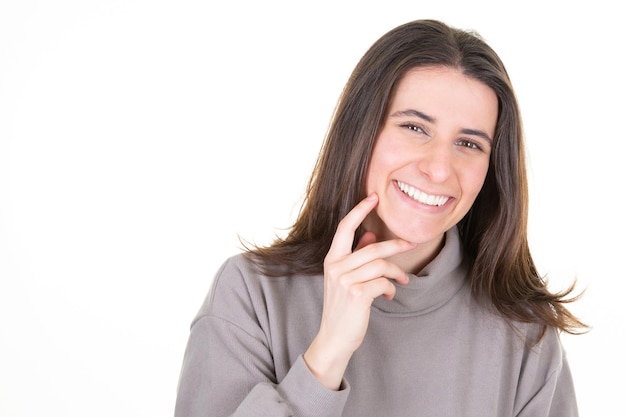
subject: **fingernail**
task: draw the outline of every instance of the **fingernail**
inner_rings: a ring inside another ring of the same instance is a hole
[[[366,200],[371,201],[375,200],[377,197],[378,196],[374,193],[371,194],[366,197]]]

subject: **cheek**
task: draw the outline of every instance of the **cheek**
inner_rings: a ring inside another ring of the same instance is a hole
[[[369,195],[374,192],[380,193],[383,190],[380,190],[381,185],[382,173],[378,165],[371,164],[368,170],[365,183],[366,187],[366,194]]]
[[[482,188],[485,181],[488,169],[488,163],[483,165],[477,166],[472,169],[467,169],[465,179],[464,177],[465,188],[469,194],[473,196],[473,199],[475,199]]]
[[[378,139],[376,144],[373,150],[366,179],[366,187],[368,194],[375,191],[381,187],[386,187],[391,179],[392,173],[407,162],[402,160],[401,155],[407,155],[408,151],[395,146],[393,139],[382,134]]]
[[[382,170],[383,163],[381,160],[380,150],[380,146],[381,145],[377,144],[374,149],[372,153],[366,177],[366,191],[367,195],[371,194],[372,192],[377,191],[377,187],[380,182],[381,175],[383,174]]]

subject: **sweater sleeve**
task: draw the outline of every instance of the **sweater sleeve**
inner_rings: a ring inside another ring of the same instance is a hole
[[[532,377],[522,377],[519,394],[527,393],[532,395],[521,395],[520,398],[528,398],[523,407],[515,416],[520,417],[578,417],[578,411],[573,379],[566,356],[555,330],[551,329],[544,337],[544,341],[537,347],[541,352],[534,357],[538,358],[527,366],[534,371],[529,373]]]
[[[211,292],[192,326],[184,357],[178,388],[175,410],[175,417],[228,416],[260,417],[265,416],[281,417],[292,416],[341,416],[349,391],[347,383],[338,391],[330,391],[320,384],[310,372],[300,354],[282,380],[277,382],[273,365],[274,361],[267,337],[260,325],[247,289],[233,272],[232,268],[225,267],[217,276]],[[225,311],[222,306],[229,306]],[[220,284],[226,279],[225,285]]]

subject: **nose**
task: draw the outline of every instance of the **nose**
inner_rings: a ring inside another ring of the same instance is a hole
[[[452,160],[453,156],[451,147],[447,146],[443,141],[437,141],[433,140],[426,144],[421,158],[418,163],[418,167],[422,175],[426,176],[432,183],[441,183],[448,179],[452,171]]]

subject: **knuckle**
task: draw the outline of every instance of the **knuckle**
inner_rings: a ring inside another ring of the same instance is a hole
[[[337,275],[338,275],[336,269],[335,265],[331,264],[325,266],[325,276],[329,278],[334,280]]]
[[[389,264],[389,262],[383,259],[379,258],[378,258],[371,262],[372,266],[379,275],[383,275],[383,271],[386,269]]]
[[[356,286],[351,286],[348,291],[351,297],[356,298],[361,298],[363,295],[363,291],[360,287]]]
[[[347,289],[349,293],[354,287],[355,286],[353,286],[350,279],[345,275],[340,275],[337,280],[339,285],[343,288]]]

